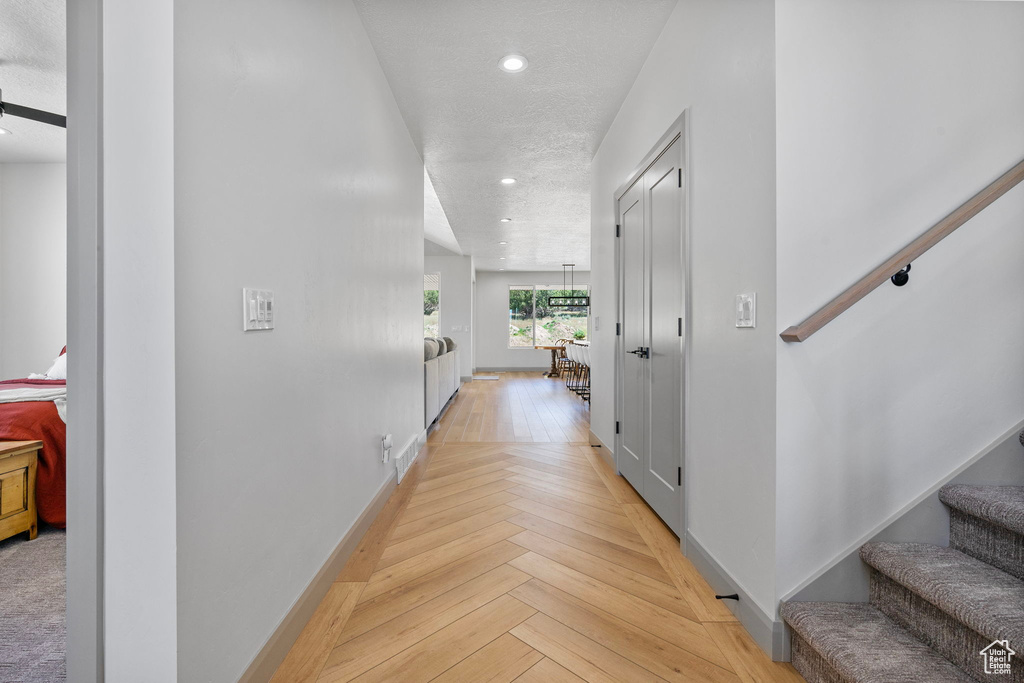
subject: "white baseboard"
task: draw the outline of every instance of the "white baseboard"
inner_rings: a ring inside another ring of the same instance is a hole
[[[589,442],[593,445],[600,447],[594,450],[611,466],[613,472],[616,472],[615,459],[615,455],[613,449],[603,442],[592,430],[588,430],[589,438]]]
[[[240,683],[256,683],[269,681],[285,658],[336,578],[383,507],[396,487],[396,477],[391,477],[379,489],[370,502],[338,544],[325,563],[308,584],[277,627],[261,648],[239,679]]]
[[[698,571],[718,594],[723,595],[736,593],[740,600],[724,600],[723,602],[733,613],[759,646],[775,661],[788,661],[788,643],[783,622],[775,619],[774,615],[764,612],[754,601],[745,588],[726,571],[691,533],[686,531],[684,555],[694,564]]]

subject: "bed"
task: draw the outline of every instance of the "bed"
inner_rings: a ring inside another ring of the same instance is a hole
[[[29,378],[0,381],[0,441],[21,441],[38,440],[43,442],[43,447],[39,452],[36,483],[36,504],[39,518],[50,525],[61,528],[66,526],[66,428],[64,410],[66,403],[66,380],[39,376]]]

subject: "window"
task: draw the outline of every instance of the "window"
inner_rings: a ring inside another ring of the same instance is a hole
[[[533,286],[511,285],[509,289],[509,347],[534,347],[534,304],[533,300],[534,290]]]
[[[438,322],[439,320],[439,274],[424,274],[424,337],[437,337],[439,330]]]
[[[531,348],[536,345],[550,345],[562,339],[582,340],[587,338],[589,309],[585,306],[565,307],[549,305],[549,297],[577,297],[589,295],[589,286],[582,285],[574,290],[567,290],[559,285],[510,285],[509,290],[509,348]]]

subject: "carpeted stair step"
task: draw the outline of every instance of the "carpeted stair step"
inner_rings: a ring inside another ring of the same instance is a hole
[[[913,637],[874,607],[864,603],[791,602],[783,604],[781,614],[793,631],[792,650],[792,663],[809,683],[972,683],[972,679],[944,658]]]
[[[981,650],[996,640],[1009,640],[1012,649],[1024,646],[1024,582],[981,561],[955,550],[927,544],[907,543],[868,543],[861,547],[860,556],[872,569],[870,593],[872,604],[914,636],[954,663],[979,681],[991,680],[984,672]],[[1000,676],[1000,680],[1024,683],[1024,666],[1018,666],[1007,676]]]
[[[950,531],[950,546],[1010,573],[1020,579],[1024,579],[1024,487],[993,486],[948,485],[939,490],[939,499],[951,508]]]

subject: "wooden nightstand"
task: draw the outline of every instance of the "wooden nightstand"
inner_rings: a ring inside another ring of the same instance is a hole
[[[35,497],[35,488],[38,452],[43,446],[42,441],[0,441],[0,541],[26,531],[29,533],[29,540],[35,539],[38,533]]]

